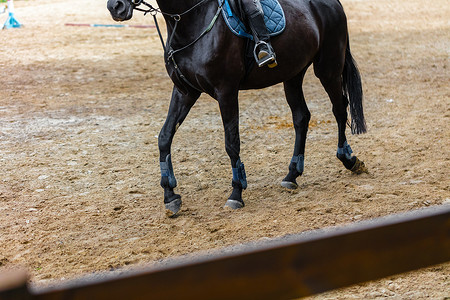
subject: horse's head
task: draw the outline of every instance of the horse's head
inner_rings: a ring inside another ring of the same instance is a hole
[[[140,4],[141,0],[108,0],[107,5],[107,7],[111,14],[112,18],[116,21],[125,21],[131,19],[133,15],[133,10],[136,5]]]

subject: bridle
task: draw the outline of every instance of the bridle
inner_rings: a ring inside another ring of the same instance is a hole
[[[144,16],[149,13],[153,16],[156,28],[162,44],[165,53],[167,52],[166,48],[161,32],[159,25],[157,21],[156,15],[159,13],[170,16],[177,22],[181,20],[181,16],[177,17],[174,15],[163,13],[159,8],[155,8],[150,4],[146,2],[143,0],[130,0],[131,3],[133,7],[133,9],[144,12]],[[148,9],[144,9],[137,7],[142,4],[148,7],[146,8]]]
[[[185,11],[181,13],[176,14],[172,14],[164,12],[159,8],[155,8],[150,4],[142,0],[129,0],[133,6],[133,9],[144,12],[144,16],[149,13],[153,16],[155,24],[163,49],[166,56],[166,64],[172,62],[177,73],[190,87],[196,90],[200,90],[189,82],[181,72],[174,58],[174,54],[182,51],[192,46],[212,29],[222,9],[225,0],[221,0],[218,8],[213,18],[209,24],[203,32],[196,38],[193,41],[182,47],[174,50],[171,45],[179,22],[180,22],[183,16],[189,13],[195,9],[209,0],[202,0],[190,8]],[[158,24],[156,16],[159,13],[173,19],[175,23],[171,34],[167,41],[167,48],[162,36],[160,28]],[[138,8],[142,4],[148,7],[146,9]]]
[[[143,0],[130,0],[134,7],[134,9],[144,12],[144,15],[148,13],[155,14],[160,13],[179,20],[184,15],[195,9],[198,6],[209,0],[203,0],[196,4],[195,5],[184,12],[179,14],[171,14],[163,12],[158,8],[154,8],[151,4],[148,3]],[[149,8],[147,9],[143,9],[137,7],[140,5],[143,4]]]
[[[200,36],[186,46],[176,50],[171,49],[171,44],[178,24],[181,20],[183,16],[189,13],[209,0],[202,0],[190,8],[185,11],[181,13],[176,14],[172,14],[161,11],[159,8],[155,8],[150,4],[142,0],[130,0],[131,4],[133,5],[133,9],[144,12],[144,17],[148,12],[154,17],[154,21],[164,49],[165,53],[167,53],[169,59],[177,52],[181,51],[191,46],[196,42],[204,35],[211,30],[222,8],[223,0],[221,4],[220,4],[216,14],[211,22],[208,27],[204,30]],[[175,21],[175,25],[173,29],[172,33],[167,43],[169,50],[167,52],[162,36],[156,17],[157,13],[167,16]],[[148,7],[146,9],[138,8],[142,4]]]

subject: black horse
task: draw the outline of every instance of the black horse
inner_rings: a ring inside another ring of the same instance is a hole
[[[174,84],[168,115],[159,135],[159,142],[161,177],[161,185],[164,190],[164,203],[169,216],[175,215],[181,207],[181,196],[173,192],[177,184],[171,161],[171,145],[175,132],[185,119],[191,108],[202,93],[206,93],[218,101],[224,128],[226,151],[230,158],[233,176],[232,183],[233,190],[225,205],[234,209],[243,207],[242,191],[247,185],[245,171],[240,156],[238,91],[243,90],[264,88],[283,82],[286,98],[292,112],[293,122],[295,130],[295,146],[287,175],[282,182],[282,186],[292,189],[297,188],[296,178],[303,174],[305,144],[310,114],[303,95],[302,84],[305,73],[309,66],[313,63],[315,74],[320,80],[332,103],[332,110],[338,125],[338,144],[337,157],[346,168],[356,173],[368,172],[363,163],[354,156],[346,138],[347,108],[350,104],[352,134],[358,134],[366,131],[362,102],[362,88],[360,75],[350,51],[346,17],[341,3],[337,0],[279,0],[286,16],[286,28],[282,34],[272,38],[272,44],[276,52],[278,64],[276,68],[248,68],[246,50],[247,40],[236,36],[228,28],[223,18],[218,17],[222,8],[218,0],[157,0],[159,10],[141,0],[108,0],[107,6],[114,20],[121,21],[130,19],[139,4],[144,3],[153,15],[159,12],[163,14],[167,25],[168,40],[164,48],[165,52],[166,68]]]

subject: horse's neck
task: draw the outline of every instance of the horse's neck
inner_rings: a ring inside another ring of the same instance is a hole
[[[182,13],[186,12],[202,1],[203,0],[157,0],[158,5],[164,16],[167,26],[168,34],[170,37],[176,22],[174,18],[177,14],[181,15],[180,20],[178,23],[173,43],[179,46],[186,44],[199,35],[205,28],[205,27],[212,17],[217,9],[217,4],[213,1],[207,1],[185,14]]]
[[[201,1],[202,0],[156,0],[157,3],[162,12],[169,14],[180,14],[186,11]]]

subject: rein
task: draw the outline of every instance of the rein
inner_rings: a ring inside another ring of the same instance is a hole
[[[187,10],[179,14],[170,14],[162,11],[158,8],[154,8],[151,4],[148,3],[143,0],[130,0],[134,7],[132,7],[136,10],[144,12],[144,16],[149,13],[153,16],[156,28],[163,48],[164,52],[167,55],[166,62],[167,65],[172,60],[175,70],[180,78],[192,88],[198,91],[201,91],[190,83],[180,70],[174,58],[174,54],[182,51],[192,46],[212,29],[222,9],[225,0],[222,0],[213,18],[209,24],[198,37],[193,40],[193,41],[182,47],[174,50],[171,45],[179,22],[183,16],[189,13],[198,7],[203,4],[209,0],[203,0],[199,2]],[[166,48],[156,16],[159,12],[160,13],[173,19],[175,22],[172,32],[167,42],[168,49]],[[141,3],[148,7],[148,9],[142,9],[138,7]]]

